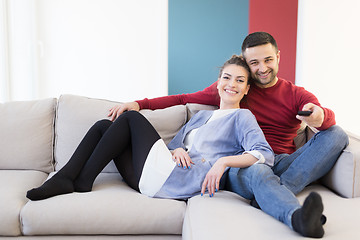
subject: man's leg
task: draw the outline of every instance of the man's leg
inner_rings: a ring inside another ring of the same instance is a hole
[[[258,201],[258,203],[263,211],[289,226],[292,229],[304,236],[309,237],[322,237],[324,233],[321,220],[323,208],[321,197],[316,193],[311,193],[306,199],[302,207],[293,193],[284,186],[280,184],[280,178],[274,174],[270,167],[264,164],[255,164],[255,165],[242,169],[231,168],[228,175],[228,179],[226,189],[227,189],[236,193],[247,199],[252,199],[255,197]]]
[[[276,175],[280,176],[280,182],[293,192],[295,194],[300,192],[309,184],[317,180],[329,172],[336,162],[342,151],[348,144],[348,137],[344,131],[340,127],[335,125],[324,131],[321,131],[317,133],[302,147],[292,154],[287,156],[281,155],[276,156],[275,163],[273,170]]]
[[[229,171],[226,187],[227,190],[234,192],[245,198],[250,200],[256,198],[257,201],[262,210],[292,228],[291,221],[291,217],[295,210],[300,209],[301,206],[297,199],[291,191],[284,186],[280,184],[280,178],[274,174],[270,167],[264,164],[255,164],[247,168],[242,169],[236,168],[231,168]]]

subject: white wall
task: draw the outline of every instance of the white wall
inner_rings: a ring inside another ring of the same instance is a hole
[[[103,98],[120,101],[125,101],[167,95],[167,0],[20,0],[0,0],[8,3],[9,27],[10,57],[8,61],[10,65],[10,96],[8,100],[25,100],[50,97],[58,97],[62,94],[76,94],[90,97]]]
[[[316,95],[323,106],[332,109],[336,115],[337,124],[341,126],[346,130],[360,136],[360,62],[359,58],[360,54],[360,46],[359,42],[360,36],[360,1],[356,0],[299,0],[298,25],[296,80],[296,84],[304,87],[308,90]]]
[[[27,100],[39,97],[38,92],[36,70],[37,63],[35,58],[36,54],[36,45],[34,44],[36,41],[36,23],[34,18],[35,12],[34,0],[30,0],[26,1],[22,0],[4,0],[7,9],[6,14],[8,18],[3,20],[6,24],[7,56],[7,86],[8,100]]]
[[[0,103],[9,99],[9,91],[8,93],[9,88],[8,86],[9,84],[8,79],[9,81],[8,60],[8,47],[7,30],[8,32],[7,25],[7,5],[5,1],[4,0],[0,0]]]

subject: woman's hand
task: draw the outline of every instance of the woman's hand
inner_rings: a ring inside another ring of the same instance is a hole
[[[210,170],[208,172],[203,182],[201,191],[201,195],[203,195],[207,188],[210,197],[214,196],[214,193],[218,191],[219,189],[220,180],[226,168],[226,164],[225,163],[224,158],[219,158],[221,159],[217,160]]]
[[[182,148],[176,148],[172,153],[174,161],[176,162],[179,167],[183,167],[184,169],[188,168],[189,169],[191,168],[191,164],[194,164],[187,152]]]
[[[219,158],[208,172],[203,182],[201,191],[201,195],[203,195],[207,189],[209,193],[210,197],[211,197],[219,190],[219,186],[221,178],[225,171],[226,167],[240,168],[244,168],[248,167],[252,165],[258,161],[258,159],[252,155],[248,153],[247,153],[240,155],[228,156],[220,158]]]
[[[138,103],[136,102],[129,102],[121,104],[120,104],[113,107],[108,111],[110,111],[108,115],[111,119],[109,120],[113,121],[123,113],[123,112],[132,110],[135,111],[139,111],[140,109],[140,107]]]

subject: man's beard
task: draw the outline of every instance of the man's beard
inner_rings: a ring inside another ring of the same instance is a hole
[[[260,85],[264,86],[269,84],[269,83],[273,82],[276,77],[276,75],[272,69],[267,78],[263,79],[257,74],[253,75],[253,79],[256,84]]]

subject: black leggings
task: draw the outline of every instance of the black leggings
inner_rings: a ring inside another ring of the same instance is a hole
[[[130,111],[122,114],[113,123],[109,120],[101,120],[95,123],[89,130],[77,148],[67,164],[57,173],[72,180],[76,191],[82,192],[91,191],[95,179],[111,160],[114,160],[116,166],[121,175],[126,183],[135,190],[139,191],[138,183],[139,183],[143,167],[149,152],[154,143],[161,138],[155,129],[143,115],[135,111]]]

